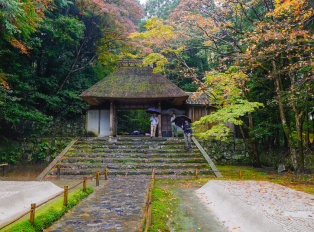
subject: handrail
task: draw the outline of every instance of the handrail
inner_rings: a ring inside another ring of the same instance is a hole
[[[64,201],[63,205],[67,206],[67,200],[68,190],[72,189],[83,183],[83,191],[86,192],[86,181],[91,178],[96,177],[96,185],[98,188],[99,184],[99,172],[97,172],[96,175],[91,176],[87,178],[88,177],[84,177],[83,181],[82,181],[75,185],[70,188],[69,188],[66,186],[64,186],[64,190],[60,193],[39,204],[38,205],[34,204],[31,205],[31,209],[18,217],[2,226],[0,226],[0,230],[3,229],[8,226],[20,219],[29,213],[31,213],[30,218],[30,222],[33,226],[34,222],[35,209],[58,197],[63,194],[64,194]]]
[[[154,186],[155,174],[155,169],[153,169],[152,174],[152,176],[150,182],[150,186],[148,192],[148,198],[146,203],[145,216],[145,230],[143,231],[147,232],[149,227],[150,225],[151,227],[151,211],[152,195],[152,191]]]
[[[44,169],[41,174],[40,173],[36,179],[39,180],[40,180],[46,176],[46,175],[57,163],[68,151],[76,142],[79,138],[80,137],[77,137],[73,139],[59,155]]]
[[[7,166],[9,164],[7,163],[3,163],[5,164],[0,164],[0,166]]]
[[[222,175],[221,174],[215,165],[206,152],[202,147],[194,136],[193,135],[192,140],[200,151],[204,157],[211,168],[214,172],[217,178],[222,178]]]

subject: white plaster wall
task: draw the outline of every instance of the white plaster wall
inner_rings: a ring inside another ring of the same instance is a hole
[[[100,135],[98,136],[109,136],[110,134],[110,110],[101,110],[100,119]]]
[[[88,110],[87,115],[87,131],[91,131],[96,133],[98,136],[99,122],[99,110]]]

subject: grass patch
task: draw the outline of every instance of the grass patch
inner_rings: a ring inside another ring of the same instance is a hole
[[[169,222],[172,221],[175,213],[174,212],[177,207],[179,199],[174,198],[174,197],[173,193],[162,188],[155,186],[152,192],[152,208],[151,212],[152,220],[152,225],[148,229],[149,232],[168,232],[170,231],[169,226]]]
[[[29,219],[24,220],[22,219],[3,229],[0,231],[15,232],[37,232],[42,231],[47,228],[51,226],[54,222],[58,220],[74,206],[83,199],[93,192],[93,188],[87,187],[85,192],[81,189],[68,195],[68,207],[63,206],[63,196],[37,209],[36,210],[35,214],[34,227],[30,224]],[[29,217],[29,213],[28,215],[24,217]]]

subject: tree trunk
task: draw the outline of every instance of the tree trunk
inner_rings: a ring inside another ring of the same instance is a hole
[[[280,135],[279,128],[276,128],[276,146],[279,147],[280,147]]]
[[[253,162],[253,167],[261,167],[261,165],[259,157],[259,153],[257,143],[255,138],[250,139],[252,140],[251,142],[252,146],[254,159]],[[254,127],[252,113],[250,112],[248,113],[249,121],[249,126],[250,130],[254,130]]]
[[[249,142],[245,135],[242,125],[239,126],[240,130],[245,146],[246,149],[249,155],[250,160],[251,158],[252,163],[254,163],[254,156],[252,151],[249,145]]]
[[[274,143],[273,131],[273,127],[269,127],[271,128],[269,129],[271,134],[269,137],[269,149],[270,151],[273,147]]]
[[[298,170],[299,166],[298,165],[298,161],[296,153],[296,150],[292,136],[290,128],[287,124],[287,121],[285,116],[284,107],[283,107],[281,98],[280,81],[278,75],[275,74],[275,76],[273,78],[276,92],[278,105],[279,109],[281,122],[283,127],[283,129],[287,138],[288,143],[290,150],[290,152],[291,160],[295,170]],[[276,71],[276,65],[274,60],[272,60],[273,70],[275,73]]]
[[[297,117],[296,121],[297,131],[297,140],[298,150],[299,166],[299,170],[302,173],[304,173],[304,157],[303,140],[302,135],[303,121],[301,116],[301,118]]]
[[[310,148],[310,144],[309,135],[310,134],[309,129],[309,122],[308,111],[306,111],[306,115],[304,116],[306,116],[305,121],[306,119],[306,130],[305,139],[306,147],[309,148]]]

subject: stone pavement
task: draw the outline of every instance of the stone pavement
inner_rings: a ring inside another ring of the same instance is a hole
[[[238,231],[259,232],[257,231],[266,232],[275,231],[314,232],[314,195],[309,194],[291,189],[281,185],[264,181],[210,181],[196,192],[203,200],[208,208],[211,209],[230,231]]]
[[[95,188],[95,192],[72,209],[73,212],[65,216],[46,231],[54,232],[69,231],[74,231],[78,232],[83,231],[119,231],[127,232],[138,231],[142,228],[144,220],[144,213],[146,198],[148,187],[149,177],[134,177],[130,178],[111,178],[106,185]]]

